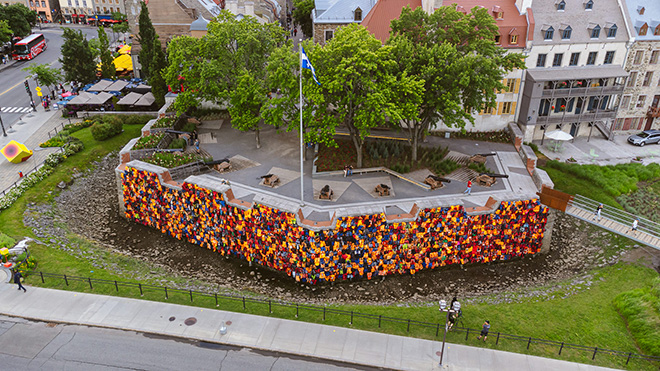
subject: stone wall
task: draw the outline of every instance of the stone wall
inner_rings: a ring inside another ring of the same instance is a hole
[[[181,184],[174,182],[165,169],[138,162],[120,166],[117,171],[121,181],[121,203],[128,219],[157,229],[166,234],[213,250],[223,255],[230,255],[281,271],[298,281],[312,284],[357,278],[370,279],[391,274],[410,274],[449,265],[489,263],[535,254],[541,251],[548,211],[538,200],[526,200],[502,202],[491,212],[478,215],[468,215],[462,205],[415,210],[414,220],[407,222],[389,219],[385,214],[378,214],[343,217],[316,230],[302,226],[296,214],[264,205],[234,199],[230,186],[224,181],[197,181],[195,176]]]

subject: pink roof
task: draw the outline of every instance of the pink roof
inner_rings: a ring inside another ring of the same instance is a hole
[[[408,6],[412,9],[416,9],[417,7],[421,7],[421,0],[379,0],[360,24],[369,30],[378,39],[383,43],[385,43],[389,37],[390,29],[390,24],[393,19],[398,19],[403,8]]]
[[[496,23],[499,28],[500,36],[500,45],[505,48],[523,48],[528,38],[528,26],[526,14],[521,15],[515,4],[515,0],[499,0],[494,5],[492,0],[443,0],[443,6],[451,6],[456,3],[457,7],[462,7],[469,12],[475,7],[485,7],[491,16],[495,17],[495,11],[503,13],[503,19],[496,19]],[[517,44],[510,44],[510,35],[518,34],[518,40]]]

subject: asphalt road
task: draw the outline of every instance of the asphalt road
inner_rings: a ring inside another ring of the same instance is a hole
[[[366,369],[347,364],[333,363],[323,360],[293,356],[273,352],[257,351],[252,349],[160,337],[132,332],[72,325],[51,324],[27,321],[19,318],[0,316],[0,369],[7,370],[194,370],[283,370],[343,370]]]
[[[61,47],[64,41],[62,37],[63,31],[59,26],[49,24],[48,28],[38,29],[34,29],[33,32],[38,33],[43,33],[46,39],[47,45],[47,49],[31,61],[20,61],[0,72],[0,103],[1,113],[5,126],[10,126],[15,122],[23,115],[29,112],[30,103],[29,98],[25,90],[23,83],[29,75],[29,73],[21,70],[31,64],[49,64],[53,67],[58,68],[62,68],[58,60],[61,54]],[[96,38],[97,32],[96,28],[90,27],[74,27],[80,30],[86,35],[88,39]],[[35,81],[30,78],[30,84],[33,98],[38,105],[38,101],[35,89],[37,85]],[[48,88],[43,91],[48,92]]]

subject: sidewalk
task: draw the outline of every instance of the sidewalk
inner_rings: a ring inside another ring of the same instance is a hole
[[[411,370],[568,370],[609,370],[605,368],[520,354],[453,344],[447,344],[444,368],[439,366],[440,342],[309,323],[155,302],[33,287],[27,287],[27,293],[19,292],[14,284],[0,284],[0,314],[42,321],[85,325],[125,330],[275,351],[304,356],[385,368]],[[223,321],[227,324],[227,333],[223,336],[219,330]],[[189,325],[184,324],[185,319],[196,318],[196,323]]]
[[[0,191],[4,190],[16,181],[20,179],[19,174],[19,170],[25,174],[43,162],[49,154],[59,151],[59,148],[42,148],[38,146],[49,138],[47,133],[64,123],[68,123],[67,119],[62,118],[60,110],[45,111],[39,107],[37,112],[32,112],[23,116],[19,121],[7,129],[8,137],[3,137],[0,133],[0,149],[13,140],[14,140],[27,146],[27,148],[33,151],[33,156],[23,163],[17,164],[8,162],[4,157],[0,155]]]

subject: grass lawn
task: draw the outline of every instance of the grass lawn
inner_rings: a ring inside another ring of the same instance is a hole
[[[491,335],[486,343],[475,341],[476,333],[465,339],[465,333],[451,332],[448,336],[449,342],[480,346],[619,368],[640,369],[657,369],[658,365],[633,360],[626,367],[624,358],[599,353],[593,362],[590,354],[564,349],[561,356],[557,355],[559,349],[533,343],[528,351],[526,341],[502,340],[495,346],[497,332],[521,335],[630,352],[640,352],[613,304],[613,299],[621,293],[650,285],[658,273],[639,264],[620,263],[594,271],[591,286],[584,285],[566,299],[561,299],[569,290],[568,281],[545,299],[522,299],[518,302],[507,304],[464,304],[464,326],[478,329],[486,318],[492,322]],[[163,291],[144,291],[142,296],[137,288],[120,287],[117,293],[114,284],[95,285],[92,291],[87,282],[71,282],[67,287],[62,279],[47,278],[43,284],[39,275],[30,275],[26,283],[31,285],[90,292],[190,305],[285,318],[439,340],[443,332],[436,338],[436,328],[421,328],[412,324],[408,332],[406,323],[382,322],[380,329],[377,320],[355,317],[350,325],[350,316],[328,315],[324,322],[322,312],[301,310],[297,319],[295,308],[273,305],[273,314],[269,313],[267,304],[247,302],[245,310],[242,301],[220,300],[218,308],[213,297],[194,296],[192,303],[188,293],[170,293],[167,301]],[[154,275],[141,283],[155,283],[164,277],[170,282],[191,283],[187,278],[173,277],[143,261],[107,251],[78,236],[69,237],[78,244],[82,255],[102,255],[105,265],[114,268],[106,270],[85,259],[80,259],[56,247],[36,244],[31,246],[32,255],[38,259],[38,271],[121,281],[131,281],[131,276],[113,273],[117,271],[136,272],[143,276]],[[88,128],[73,134],[84,142],[86,148],[59,165],[54,173],[37,186],[29,190],[10,208],[0,213],[0,223],[3,232],[14,238],[33,235],[22,223],[24,209],[29,202],[50,202],[59,191],[56,186],[61,181],[68,181],[74,173],[88,169],[94,161],[123,146],[128,140],[139,135],[140,125],[124,126],[123,134],[104,142],[94,142]],[[442,321],[435,302],[428,305],[402,305],[384,306],[342,305],[334,308],[378,315],[438,323]],[[630,240],[616,238],[612,241],[622,247]],[[556,185],[570,177],[557,177]]]

